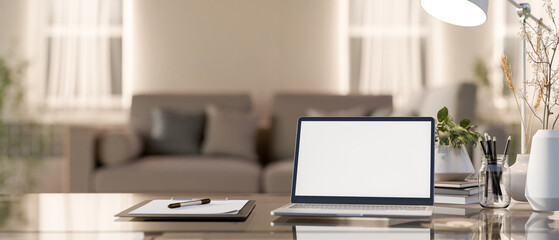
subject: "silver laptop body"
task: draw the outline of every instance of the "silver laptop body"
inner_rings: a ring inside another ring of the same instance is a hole
[[[434,154],[434,119],[428,117],[302,117],[298,121],[291,195],[291,203],[271,211],[271,215],[284,216],[323,216],[428,218],[432,216],[433,204]]]

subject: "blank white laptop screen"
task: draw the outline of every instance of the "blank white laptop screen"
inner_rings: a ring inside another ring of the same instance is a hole
[[[427,121],[301,121],[298,147],[296,185],[294,190],[295,196],[370,197],[403,198],[429,198],[431,193],[431,131],[431,122]]]

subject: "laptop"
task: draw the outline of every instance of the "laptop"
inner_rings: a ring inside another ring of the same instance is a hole
[[[429,117],[301,117],[298,121],[291,195],[291,203],[271,211],[271,215],[282,216],[309,216],[380,217],[431,218],[434,201],[434,119]]]

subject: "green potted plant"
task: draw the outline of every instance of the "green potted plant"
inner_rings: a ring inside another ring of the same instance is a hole
[[[453,119],[449,114],[447,107],[443,107],[437,114],[437,123],[435,131],[435,140],[437,144],[435,156],[435,180],[463,180],[469,175],[475,172],[473,165],[465,147],[465,145],[471,144],[475,146],[481,137],[481,134],[473,130],[476,126],[474,125],[470,125],[470,119],[464,119],[458,124],[455,123]]]

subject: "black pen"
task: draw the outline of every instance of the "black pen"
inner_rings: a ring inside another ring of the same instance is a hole
[[[208,198],[204,198],[204,199],[195,200],[179,202],[170,204],[167,206],[170,208],[176,208],[188,206],[197,205],[207,204],[211,202],[212,201]]]
[[[485,180],[484,197],[485,201],[487,201],[488,193],[488,173],[487,168],[485,173],[486,175]],[[483,152],[483,153],[486,159],[488,156],[488,154],[483,141],[484,140],[480,140],[480,144],[482,148]]]
[[[484,156],[485,156],[489,155],[487,153],[487,151],[484,144],[483,140],[480,140],[480,145],[481,145]]]
[[[487,153],[489,156],[491,161],[492,156],[493,156],[492,152],[491,139],[488,133],[485,133],[484,136],[487,143]]]
[[[502,171],[500,167],[501,166],[495,165],[494,168],[493,176],[495,181],[496,191],[498,196],[502,201],[502,191],[500,185],[500,172]],[[493,136],[493,142],[492,140],[494,152],[493,153],[493,162],[494,160],[496,164],[497,162],[497,158],[496,141],[497,141],[495,136]]]
[[[488,133],[485,133],[484,136],[487,144],[487,148],[488,160],[486,172],[486,186],[488,186],[488,178],[491,177],[491,172],[490,170],[493,156],[492,151],[491,137],[490,136]],[[488,187],[486,187],[486,190],[488,190]]]
[[[493,143],[493,160],[496,161],[497,159],[496,141],[497,141],[495,136],[493,136],[492,145]]]
[[[507,141],[505,147],[504,154],[502,155],[506,156],[508,151],[509,145],[511,140],[511,136],[509,135],[507,139]]]

